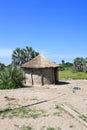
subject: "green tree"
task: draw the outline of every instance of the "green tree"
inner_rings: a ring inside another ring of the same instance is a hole
[[[23,81],[25,80],[25,76],[23,70],[18,66],[11,65],[10,67],[7,67],[3,70],[5,71],[1,71],[0,76],[0,89],[8,89],[22,87],[23,85]]]
[[[71,69],[73,67],[73,63],[67,62],[65,64],[65,68],[67,69]]]
[[[20,65],[21,63],[21,49],[20,48],[16,48],[13,52],[12,57],[12,62],[16,65]]]
[[[3,70],[5,67],[6,66],[2,63],[0,63],[0,70]]]
[[[73,67],[75,71],[83,71],[83,66],[84,58],[80,57],[82,58],[78,57],[74,59]]]
[[[13,51],[12,58],[12,63],[15,65],[21,65],[27,62],[38,55],[39,53],[32,49],[32,47],[30,47],[26,46],[26,48],[20,49],[21,48],[17,48]]]
[[[39,53],[32,49],[34,48],[26,46],[25,50],[24,48],[25,56],[25,62],[27,62],[37,56]]]
[[[83,71],[87,73],[87,56],[85,59],[84,57],[83,66]]]
[[[62,70],[66,69],[65,68],[65,62],[66,61],[62,60]]]

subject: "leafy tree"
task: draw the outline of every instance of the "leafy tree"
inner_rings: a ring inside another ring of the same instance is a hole
[[[65,67],[69,68],[67,67],[72,67],[73,65],[73,63],[67,62],[65,63]]]
[[[15,48],[17,49],[13,51],[12,57],[13,63],[15,63],[17,66],[19,64],[20,66],[21,62],[21,49],[19,48]]]
[[[3,70],[5,71],[1,71],[0,76],[0,89],[8,89],[21,87],[24,85],[22,85],[25,78],[23,70],[18,66],[14,67],[16,66],[11,65],[10,67],[7,67]]]
[[[66,61],[62,60],[62,70],[66,69],[65,68],[65,62]]]
[[[3,70],[5,67],[6,66],[2,63],[0,63],[0,70]]]
[[[66,63],[63,59],[62,61],[61,68],[60,70],[68,70],[72,68],[73,67],[73,63],[67,62]]]
[[[86,57],[83,62],[83,71],[87,73],[87,57]]]
[[[73,67],[75,71],[83,71],[83,66],[84,58],[80,57],[82,58],[78,57],[74,59]]]
[[[15,65],[21,65],[27,62],[38,55],[39,53],[32,49],[32,47],[30,47],[26,46],[26,48],[20,49],[21,48],[17,48],[13,51],[12,58],[12,63]]]

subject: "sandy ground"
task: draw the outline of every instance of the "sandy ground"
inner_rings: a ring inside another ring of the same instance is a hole
[[[0,90],[0,110],[4,110],[3,111],[8,108],[12,109],[19,108],[25,106],[24,109],[30,108],[37,111],[44,111],[44,115],[42,112],[42,115],[36,118],[31,117],[27,117],[13,116],[11,119],[8,114],[3,119],[1,114],[0,116],[0,130],[30,130],[29,127],[33,129],[31,130],[87,130],[87,127],[67,113],[56,107],[59,103],[63,103],[65,104],[72,105],[77,111],[82,112],[86,117],[87,115],[87,80],[70,80],[68,81],[63,81],[66,83],[62,83],[58,85],[39,86],[36,86],[28,88],[24,88],[13,90]],[[76,86],[80,88],[80,89],[73,92],[73,89],[71,89],[75,86]]]

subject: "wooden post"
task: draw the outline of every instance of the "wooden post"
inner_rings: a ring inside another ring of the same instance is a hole
[[[41,79],[42,87],[44,85],[44,81],[43,70],[41,68]]]
[[[31,75],[32,87],[34,85],[33,76],[33,71],[31,71]]]

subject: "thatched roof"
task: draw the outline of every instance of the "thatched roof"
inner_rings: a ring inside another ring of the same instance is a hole
[[[41,55],[39,55],[37,56],[28,62],[22,65],[22,68],[54,68],[59,67],[59,65],[53,62]]]

